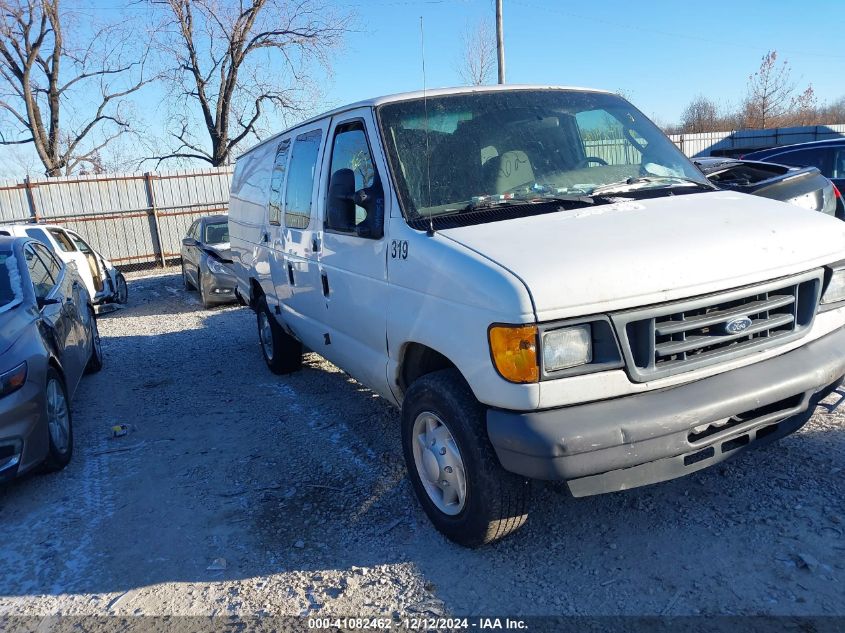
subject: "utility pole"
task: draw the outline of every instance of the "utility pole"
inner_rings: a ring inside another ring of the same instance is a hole
[[[503,0],[495,0],[496,6],[496,26],[497,48],[498,76],[498,84],[505,84],[505,63],[504,46],[503,23]]]

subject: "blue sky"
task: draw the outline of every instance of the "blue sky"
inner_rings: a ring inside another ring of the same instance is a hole
[[[508,83],[548,83],[622,90],[641,110],[665,123],[677,122],[685,105],[700,92],[722,105],[738,104],[744,95],[749,75],[758,67],[762,56],[772,48],[792,66],[792,77],[801,87],[811,82],[821,103],[845,95],[841,79],[845,65],[845,50],[836,44],[831,31],[824,35],[822,15],[839,15],[844,5],[836,1],[808,0],[801,3],[757,0],[694,2],[675,1],[629,2],[620,1],[580,2],[561,0],[504,0],[507,76]],[[424,16],[427,82],[430,87],[452,85],[460,82],[454,67],[460,44],[460,35],[467,22],[493,16],[493,0],[454,0],[407,2],[392,0],[368,0],[355,6],[364,32],[350,36],[345,52],[337,60],[332,100],[338,104],[373,95],[421,88],[422,81],[420,57],[419,16]]]
[[[840,0],[806,0],[801,3],[759,0],[692,2],[658,0],[636,3],[613,0],[592,3],[561,0],[504,0],[508,83],[542,83],[594,87],[621,91],[638,107],[661,124],[677,123],[684,107],[695,95],[704,94],[723,107],[736,107],[744,97],[749,75],[758,68],[762,55],[774,48],[790,64],[793,79],[800,89],[811,83],[821,104],[844,96],[845,50],[837,46],[832,30],[823,30],[824,16],[838,16],[843,6]],[[322,110],[368,97],[422,88],[420,17],[424,18],[427,83],[430,88],[461,84],[456,65],[462,47],[461,33],[482,18],[493,24],[494,0],[324,0],[357,15],[355,29],[334,59],[332,79],[326,80]],[[69,4],[106,19],[136,17],[150,8],[131,0],[67,0]],[[166,95],[161,87],[149,87],[135,97],[138,112],[147,130],[164,129],[167,108],[161,107]],[[0,147],[0,172],[13,177],[18,154],[29,154],[30,163],[40,167],[31,151]],[[268,129],[283,128],[281,121],[268,121]]]

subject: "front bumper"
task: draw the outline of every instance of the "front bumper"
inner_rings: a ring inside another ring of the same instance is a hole
[[[626,489],[667,480],[699,470],[737,454],[739,449],[767,443],[795,431],[808,420],[818,402],[837,386],[845,375],[845,327],[780,356],[677,387],[564,408],[521,413],[490,408],[487,415],[488,434],[504,469],[530,478],[567,481],[572,494],[578,497]]]
[[[29,379],[21,389],[0,399],[0,481],[8,480],[41,463],[45,458],[48,446],[46,427],[46,406],[44,389]]]
[[[237,285],[237,281],[234,275],[230,274],[215,273],[208,269],[202,277],[204,294],[208,301],[218,303],[226,303],[238,301],[235,292]]]

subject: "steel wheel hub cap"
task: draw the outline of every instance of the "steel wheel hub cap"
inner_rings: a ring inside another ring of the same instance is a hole
[[[433,412],[423,412],[416,418],[413,428],[413,451],[415,464],[421,481],[429,497],[439,510],[448,515],[458,515],[462,510],[466,501],[466,478],[464,465],[455,440],[445,423]]]
[[[69,417],[67,404],[61,387],[54,378],[48,383],[47,390],[47,406],[48,428],[52,442],[55,447],[59,452],[64,453],[67,451],[69,443]]]
[[[273,349],[271,325],[266,314],[262,312],[259,317],[259,334],[263,350],[268,359],[272,360],[273,356]]]

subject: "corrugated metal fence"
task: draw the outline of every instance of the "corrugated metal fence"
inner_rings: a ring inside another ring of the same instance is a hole
[[[77,231],[109,260],[125,265],[165,265],[167,260],[178,258],[182,239],[191,223],[199,216],[227,211],[232,167],[163,173],[135,173],[62,177],[0,182],[0,223],[36,222],[60,224]]]
[[[696,134],[678,134],[670,135],[670,139],[689,157],[697,156],[722,155],[733,156],[758,149],[829,139],[845,136],[845,123],[828,125],[750,130],[740,130],[728,132],[712,132]]]
[[[0,181],[0,223],[37,222],[61,224],[77,231],[108,259],[125,266],[165,265],[179,256],[181,241],[191,223],[199,216],[227,211],[232,168],[224,168],[156,173],[152,172],[29,179],[22,181]],[[835,125],[712,133],[670,135],[671,140],[688,156],[733,154],[760,148],[845,136],[845,125]],[[588,152],[605,160],[610,164],[631,164],[640,162],[640,154],[626,139],[587,141]]]

